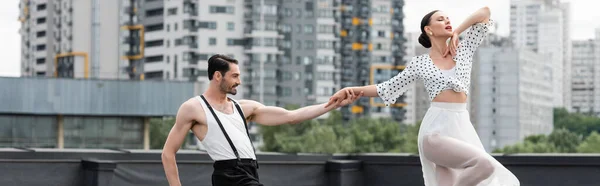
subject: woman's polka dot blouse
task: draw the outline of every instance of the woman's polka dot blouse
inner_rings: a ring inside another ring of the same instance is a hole
[[[444,88],[448,87],[457,92],[464,92],[468,95],[473,56],[475,51],[487,35],[489,28],[494,25],[494,21],[490,19],[488,23],[478,23],[472,26],[459,43],[457,50],[457,55],[452,58],[456,61],[456,76],[452,77],[445,77],[440,70],[434,64],[428,53],[413,57],[404,70],[394,77],[382,83],[376,85],[378,95],[384,102],[388,106],[395,103],[397,98],[405,92],[416,79],[422,79],[429,94],[429,99],[433,100]]]

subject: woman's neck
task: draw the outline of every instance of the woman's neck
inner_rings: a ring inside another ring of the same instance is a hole
[[[444,53],[448,47],[446,42],[448,38],[441,38],[437,37],[435,38],[431,38],[432,40],[431,39],[432,46],[429,53],[432,58],[445,58]]]

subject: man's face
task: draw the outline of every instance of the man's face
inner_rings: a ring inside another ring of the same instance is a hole
[[[237,90],[236,87],[241,84],[240,77],[240,72],[239,68],[237,64],[229,63],[230,70],[225,73],[220,84],[220,90],[224,93],[235,95],[237,94]]]

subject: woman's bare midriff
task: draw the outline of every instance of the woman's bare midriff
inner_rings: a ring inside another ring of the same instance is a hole
[[[444,90],[436,96],[432,101],[433,102],[440,102],[459,103],[466,103],[467,101],[467,95],[463,92],[456,92],[452,90]]]

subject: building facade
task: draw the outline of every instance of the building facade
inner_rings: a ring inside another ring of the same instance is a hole
[[[123,14],[119,14],[120,10],[125,11],[126,4],[116,0],[101,1],[97,0],[78,1],[68,0],[55,0],[39,1],[23,0],[20,4],[21,11],[20,20],[22,24],[20,31],[22,39],[22,76],[52,76],[70,78],[128,79],[125,66],[121,64],[122,52],[122,39],[127,39],[121,31],[121,22],[129,18]],[[140,42],[135,40],[129,40],[133,42]],[[139,35],[139,31],[134,32]]]
[[[486,46],[479,48],[474,59],[474,70],[470,99],[472,115],[474,125],[486,150],[489,151],[521,141],[527,136],[541,134],[549,134],[553,129],[553,122],[552,65],[546,62],[548,57],[529,50],[509,47]]]
[[[598,99],[597,95],[600,88],[598,84],[600,81],[598,67],[600,64],[600,56],[599,51],[600,45],[598,45],[600,41],[600,29],[597,31],[595,39],[573,41],[572,62],[573,60],[572,77],[572,95],[573,111],[579,113],[591,115],[600,116],[600,107],[597,107]]]
[[[569,109],[571,108],[570,99],[571,90],[570,86],[571,70],[571,51],[570,26],[570,3],[562,3],[558,0],[511,0],[510,12],[510,36],[514,43],[515,47],[531,50],[546,55],[552,56],[550,59],[553,65],[554,103],[556,107],[563,107]]]

